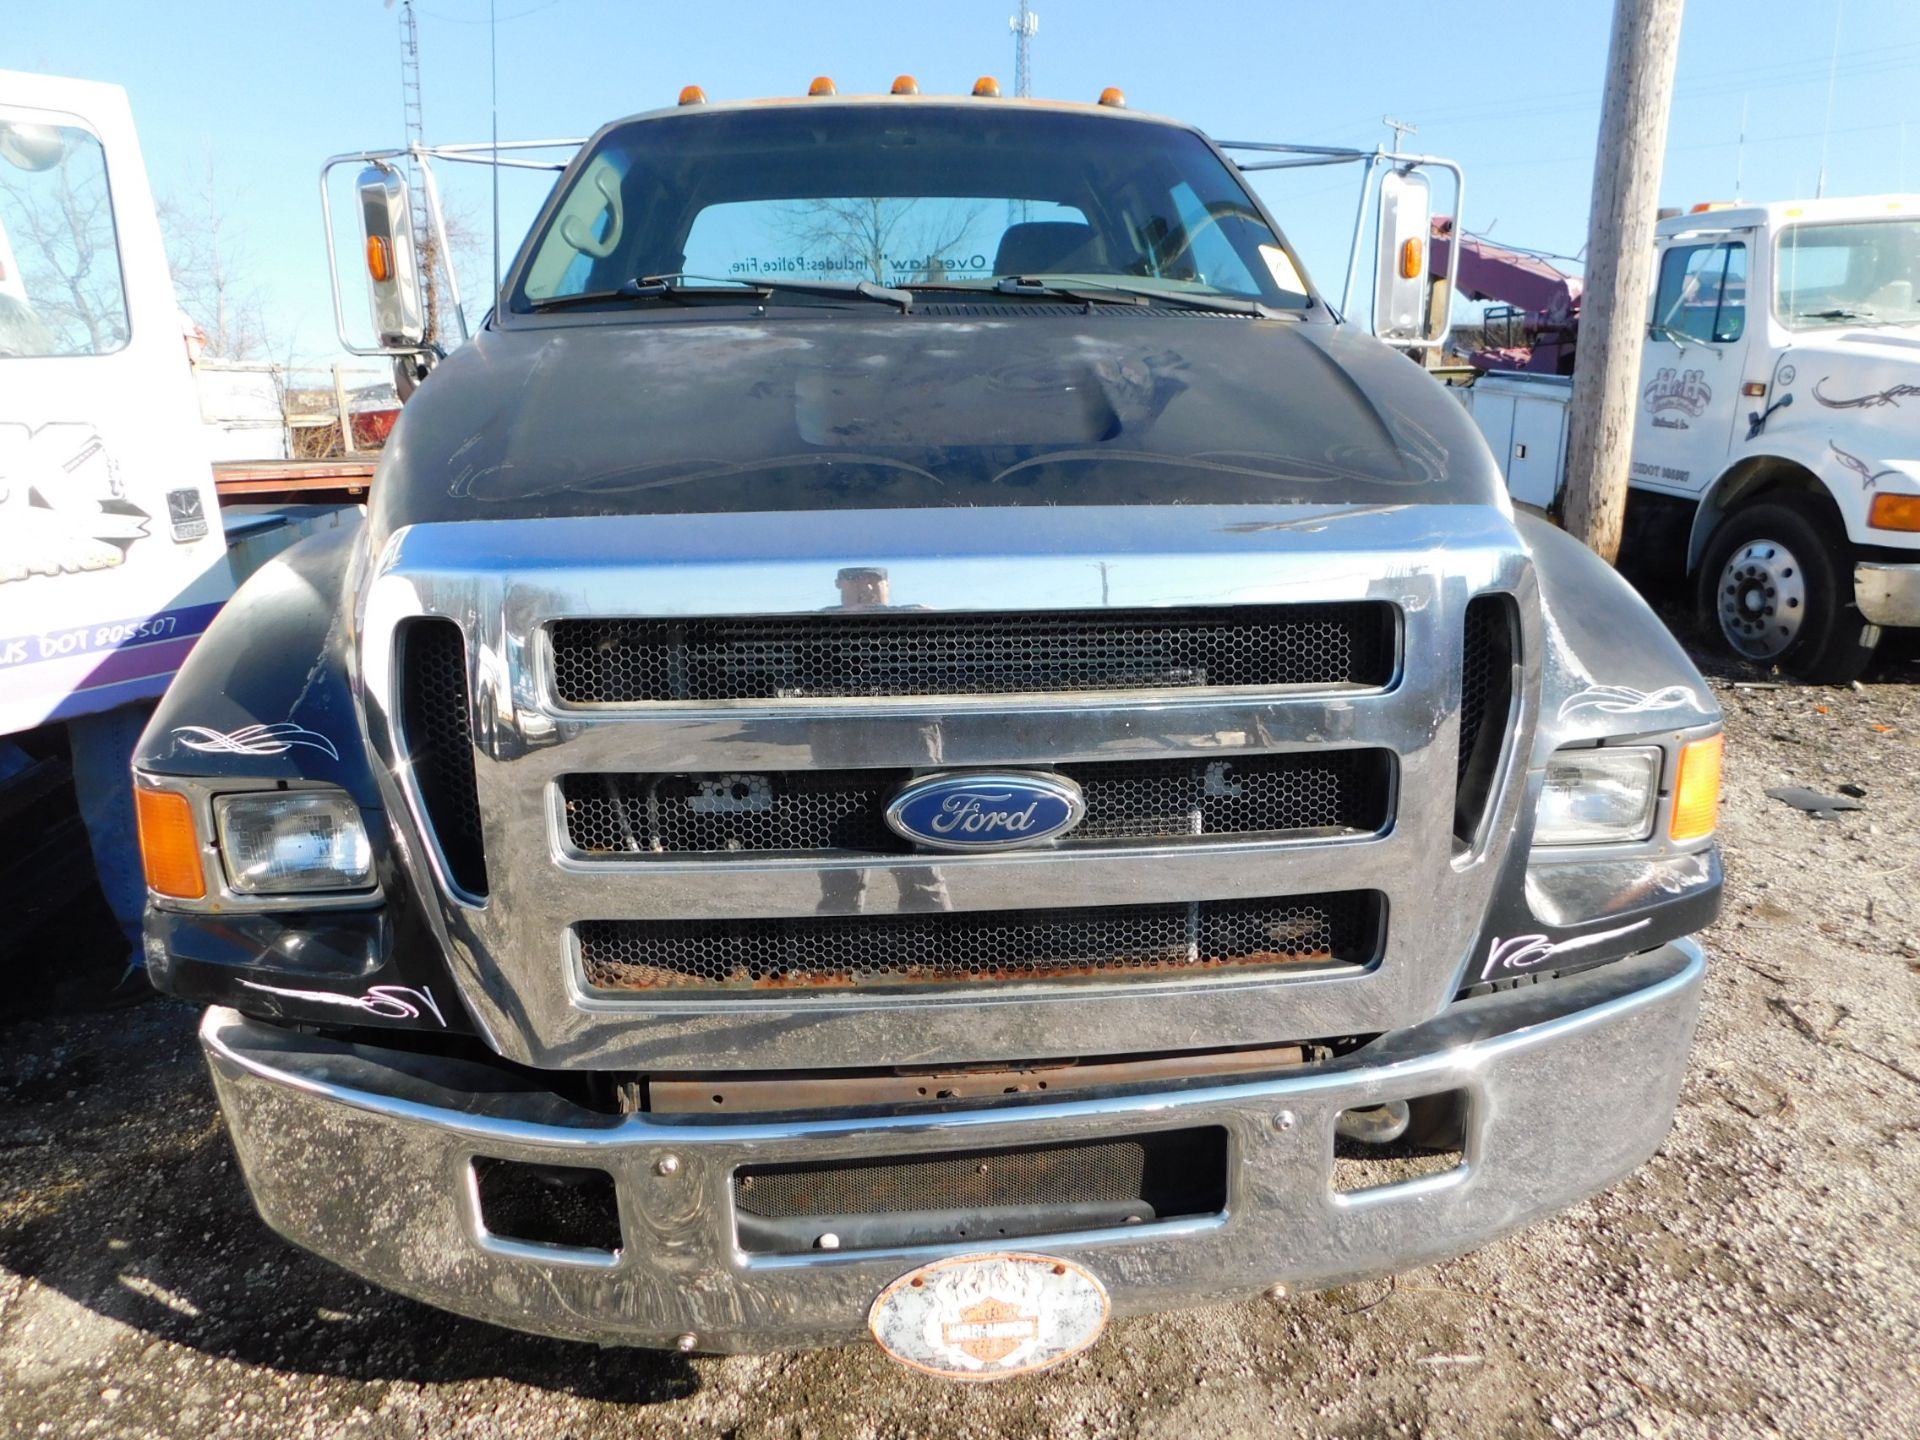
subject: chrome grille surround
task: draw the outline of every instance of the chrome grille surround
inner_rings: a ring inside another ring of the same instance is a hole
[[[1532,742],[1541,640],[1532,567],[1507,515],[1481,507],[1191,507],[1187,506],[591,518],[411,526],[392,535],[360,599],[363,701],[404,860],[438,897],[433,918],[471,1012],[501,1055],[540,1067],[755,1068],[984,1061],[1164,1048],[1198,1035],[1219,1046],[1388,1029],[1430,1017],[1453,993],[1511,833]],[[568,708],[552,694],[546,627],[563,618],[807,615],[837,605],[836,575],[850,568],[887,570],[893,605],[991,613],[1384,601],[1400,613],[1399,664],[1385,687],[1167,688],[1132,692],[759,701]],[[586,859],[568,855],[557,780],[568,773],[1007,767],[1346,748],[1385,748],[1397,757],[1396,813],[1382,835],[1017,850],[988,855]],[[567,939],[576,922],[612,917],[690,921],[1245,900],[1355,890],[1383,892],[1390,917],[1380,959],[1346,974],[1182,976],[796,995],[786,1004],[762,995],[596,994],[584,987]],[[477,780],[493,896],[472,904],[450,887],[394,741],[395,629],[415,614],[453,618],[467,633]],[[1452,838],[1464,615],[1470,596],[1492,589],[1515,596],[1526,681],[1478,849]]]

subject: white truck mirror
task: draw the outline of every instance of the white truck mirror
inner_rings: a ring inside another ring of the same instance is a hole
[[[66,152],[65,137],[58,126],[13,122],[0,122],[0,156],[16,168],[30,173],[48,170],[61,161]]]
[[[364,243],[363,251],[371,298],[374,330],[382,349],[405,352],[419,351],[425,340],[424,312],[407,183],[397,168],[375,161],[361,171],[356,181]]]
[[[1428,251],[1432,217],[1431,188],[1425,175],[1411,168],[1388,168],[1381,173],[1377,212],[1377,268],[1372,323],[1373,334],[1389,343],[1423,343],[1437,338],[1427,333],[1430,285]]]

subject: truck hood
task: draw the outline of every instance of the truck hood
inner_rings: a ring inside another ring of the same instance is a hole
[[[1498,473],[1475,427],[1444,389],[1399,355],[1347,326],[1173,312],[977,305],[928,305],[909,316],[725,319],[593,315],[489,330],[440,365],[408,405],[387,447],[373,490],[372,541],[414,522],[597,515],[966,506],[1221,503],[1506,503]]]

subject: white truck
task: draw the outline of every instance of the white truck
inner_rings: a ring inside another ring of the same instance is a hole
[[[1694,584],[1702,623],[1737,655],[1816,681],[1845,682],[1866,668],[1885,628],[1920,626],[1920,218],[1920,195],[1879,196],[1697,207],[1658,224],[1656,296],[1648,322],[1631,472],[1628,547],[1684,567]],[[1517,499],[1544,509],[1554,506],[1562,480],[1569,379],[1494,372],[1465,392]]]

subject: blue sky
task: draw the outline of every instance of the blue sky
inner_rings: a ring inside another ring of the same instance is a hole
[[[1460,160],[1468,170],[1467,227],[1506,242],[1573,255],[1583,244],[1611,7],[1593,0],[1572,3],[1168,5],[1161,0],[1034,0],[1041,19],[1033,61],[1035,94],[1092,100],[1109,83],[1124,87],[1134,107],[1183,117],[1219,138],[1369,145],[1385,137],[1383,113],[1420,126],[1412,146]],[[0,31],[0,67],[72,75],[127,86],[157,192],[188,192],[211,158],[229,225],[243,237],[248,275],[264,293],[270,327],[306,361],[334,350],[314,174],[328,153],[400,143],[402,130],[397,12],[377,1],[71,0],[34,6],[15,0]],[[498,0],[502,138],[584,135],[609,118],[671,103],[683,83],[700,83],[714,99],[799,92],[816,72],[835,76],[843,92],[883,89],[897,72],[915,73],[925,91],[963,91],[983,72],[1012,85],[1011,0],[839,0],[817,6],[735,0],[720,12],[627,0]],[[1920,188],[1920,8],[1910,0],[1692,0],[1686,11],[1662,200],[1677,205],[1733,195],[1737,162],[1744,196],[1760,200],[1812,194],[1821,159],[1836,16],[1839,54],[1826,157],[1829,195]],[[490,122],[486,0],[420,0],[426,135],[438,143],[486,139]],[[1322,288],[1338,292],[1356,188],[1351,171],[1311,171],[1261,185]],[[509,187],[504,219],[511,250],[543,189],[525,181]],[[489,207],[482,170],[451,181],[457,204],[484,228]],[[1749,140],[1739,158],[1743,102]]]

